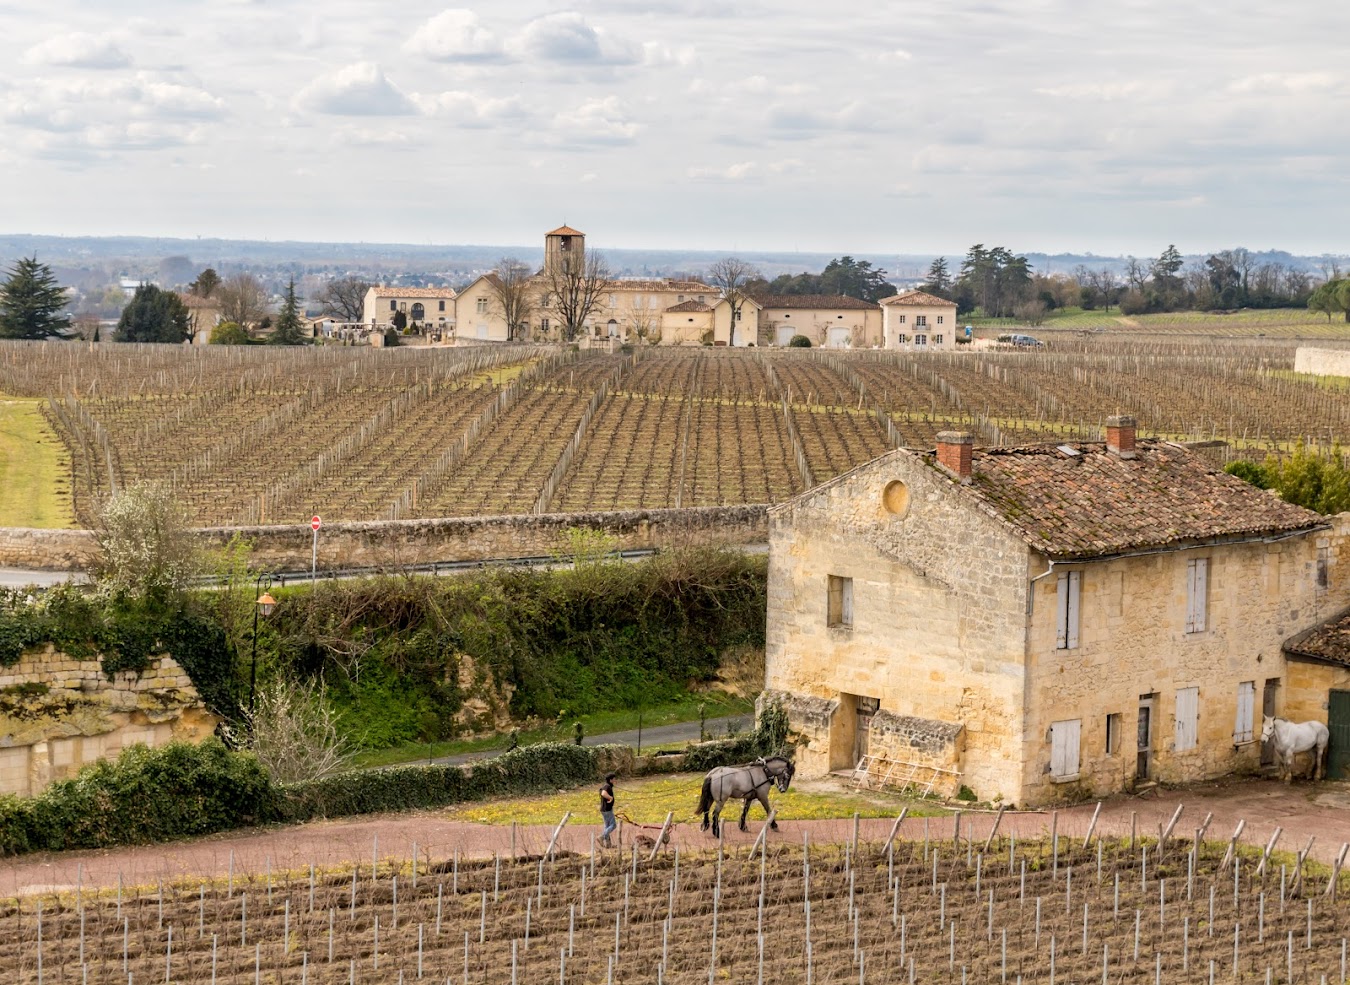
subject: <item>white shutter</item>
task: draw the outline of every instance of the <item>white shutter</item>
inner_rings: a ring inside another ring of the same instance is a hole
[[[1079,772],[1079,747],[1081,727],[1080,719],[1051,723],[1051,773],[1053,777],[1060,778],[1076,777]]]
[[[854,623],[853,610],[853,578],[843,578],[841,586],[841,624],[848,627],[852,627]]]
[[[1237,706],[1234,730],[1234,742],[1249,742],[1253,740],[1254,717],[1254,682],[1241,682],[1238,687]]]
[[[1199,558],[1188,561],[1187,570],[1187,611],[1185,632],[1196,633],[1205,631],[1207,623],[1207,559]]]
[[[1057,581],[1057,615],[1056,619],[1057,633],[1056,647],[1062,649],[1068,646],[1068,636],[1067,631],[1069,608],[1069,573],[1059,573]]]
[[[1066,632],[1068,648],[1076,648],[1079,644],[1079,637],[1081,572],[1076,571],[1068,573],[1068,606]]]
[[[1179,689],[1176,693],[1175,728],[1175,751],[1180,752],[1194,749],[1197,744],[1198,702],[1198,688],[1192,687]]]

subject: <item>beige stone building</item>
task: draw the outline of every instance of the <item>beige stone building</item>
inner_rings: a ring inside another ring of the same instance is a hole
[[[179,297],[188,311],[193,344],[208,344],[211,331],[222,321],[222,312],[218,301],[214,298],[204,297],[189,293],[179,293]]]
[[[1214,468],[1198,454],[1166,441],[1137,441],[1132,418],[1114,418],[1105,442],[975,450],[968,435],[944,432],[935,451],[897,450],[771,510],[766,700],[782,699],[802,740],[798,769],[807,776],[864,765],[875,776],[910,777],[950,793],[965,785],[983,799],[1030,805],[1097,796],[1149,781],[1186,781],[1258,766],[1261,708],[1285,709],[1286,671],[1281,647],[1292,633],[1343,609],[1350,600],[1350,580],[1338,554],[1345,531],[1320,515],[1292,506]]]
[[[409,326],[416,324],[447,331],[454,327],[456,308],[456,292],[447,287],[423,288],[372,286],[366,293],[363,311],[363,324],[371,327],[386,328],[392,325],[396,314],[402,310]]]
[[[877,304],[842,295],[763,295],[755,297],[758,336],[745,341],[737,340],[738,344],[750,344],[787,346],[794,335],[801,335],[810,339],[813,347],[830,348],[875,348],[882,344],[882,310]]]
[[[955,303],[922,291],[912,290],[881,300],[880,305],[883,315],[884,347],[890,349],[955,349],[961,328],[957,319],[957,307]]]

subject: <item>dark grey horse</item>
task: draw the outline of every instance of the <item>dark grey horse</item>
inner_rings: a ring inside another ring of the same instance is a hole
[[[720,834],[720,817],[726,799],[743,798],[744,806],[739,825],[741,831],[747,830],[746,821],[752,800],[758,799],[767,814],[771,811],[768,796],[769,789],[775,785],[784,793],[788,791],[795,769],[794,763],[784,757],[777,756],[766,759],[762,758],[748,765],[715,768],[706,774],[697,811],[703,815],[702,830],[710,828],[709,812],[711,808],[711,827],[714,837]],[[776,820],[771,826],[777,830]]]

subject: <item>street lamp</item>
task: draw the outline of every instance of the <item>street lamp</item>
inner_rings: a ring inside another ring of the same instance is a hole
[[[258,576],[254,588],[259,593],[255,603],[253,626],[252,656],[249,701],[249,712],[251,718],[255,708],[257,656],[258,620],[260,615],[265,619],[273,610],[277,602],[270,594],[272,576],[266,572]]]

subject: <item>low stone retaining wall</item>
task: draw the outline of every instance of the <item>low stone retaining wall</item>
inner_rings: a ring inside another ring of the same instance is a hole
[[[1335,376],[1350,377],[1350,348],[1337,349],[1300,346],[1296,350],[1294,371],[1322,376]]]
[[[766,506],[743,506],[429,519],[328,524],[319,535],[318,569],[388,568],[444,561],[483,560],[546,556],[566,549],[568,531],[576,527],[612,536],[615,549],[628,550],[712,544],[742,546],[767,542]],[[91,531],[0,528],[0,566],[36,570],[87,570],[98,553]],[[308,524],[201,529],[198,534],[211,546],[221,546],[237,533],[252,543],[254,564],[273,570],[308,570],[311,558],[311,531]]]

